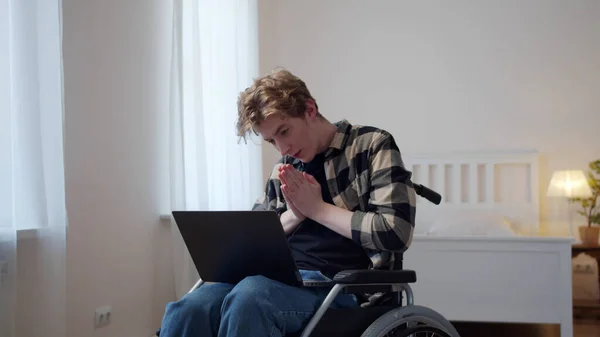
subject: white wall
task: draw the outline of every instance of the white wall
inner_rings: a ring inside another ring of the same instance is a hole
[[[586,168],[589,161],[600,158],[599,126],[600,122],[600,2],[593,0],[568,2],[555,0],[453,1],[390,1],[328,0],[284,1],[262,0],[260,10],[261,73],[282,65],[306,80],[324,115],[333,121],[345,118],[354,123],[380,126],[392,132],[403,152],[537,149],[543,156],[541,176],[544,189],[553,169]],[[266,177],[277,155],[268,145],[263,156]],[[550,202],[543,201],[544,217],[551,215]]]
[[[167,137],[171,16],[170,2],[159,0],[97,1],[63,0],[65,96],[65,146],[66,192],[69,223],[67,255],[67,296],[68,336],[150,336],[158,326],[165,302],[171,297],[172,285],[168,268],[169,259],[168,250],[169,229],[159,223],[160,206],[167,194],[165,179],[168,175]],[[105,328],[93,330],[94,308],[112,304],[113,311],[112,324]]]

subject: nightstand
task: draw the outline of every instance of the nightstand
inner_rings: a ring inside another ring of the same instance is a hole
[[[593,315],[600,319],[600,300],[573,300],[573,311],[574,315],[580,314],[585,316],[589,315]],[[574,258],[580,254],[584,253],[596,259],[600,269],[600,245],[590,245],[576,244],[572,246],[572,257]],[[600,289],[600,279],[598,286]]]

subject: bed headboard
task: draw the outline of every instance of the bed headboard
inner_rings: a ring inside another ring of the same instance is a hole
[[[417,198],[418,206],[418,219],[428,222],[432,215],[436,215],[448,209],[457,209],[492,210],[526,226],[537,232],[539,228],[539,153],[535,151],[523,151],[519,152],[464,152],[420,154],[403,154],[404,165],[413,173],[413,181],[428,187],[443,195],[440,205],[435,205],[422,198]]]

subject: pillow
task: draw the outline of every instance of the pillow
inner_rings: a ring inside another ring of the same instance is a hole
[[[530,226],[527,226],[526,224],[519,220],[515,218],[509,217],[505,217],[506,220],[509,226],[514,233],[519,236],[526,236],[537,235]]]
[[[510,224],[506,218],[500,214],[491,211],[479,210],[445,210],[436,217],[433,223],[426,232],[427,235],[446,236],[491,236],[495,237],[502,236],[516,236],[516,233],[511,229]]]
[[[417,216],[415,222],[414,234],[419,235],[427,235],[429,232],[433,223],[433,221],[429,219],[422,219],[422,217],[421,216]]]

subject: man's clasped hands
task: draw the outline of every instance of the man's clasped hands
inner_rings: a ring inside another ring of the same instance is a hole
[[[322,196],[320,185],[312,175],[299,171],[290,164],[285,164],[279,167],[279,178],[282,183],[281,189],[283,193],[288,209],[290,209],[298,219],[303,220],[306,218],[313,218],[317,213],[323,209],[324,203]]]

